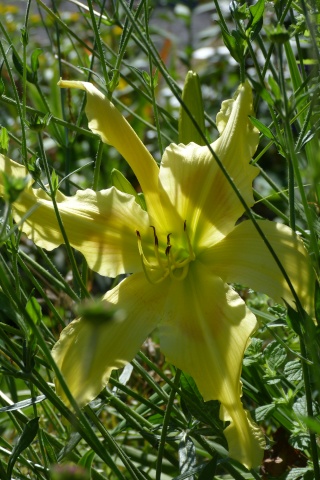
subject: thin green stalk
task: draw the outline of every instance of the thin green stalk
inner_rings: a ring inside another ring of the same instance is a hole
[[[94,191],[98,191],[99,185],[99,181],[101,166],[103,150],[104,150],[104,144],[100,139],[98,146],[98,148],[95,160],[94,169],[94,174],[93,179],[92,188]]]
[[[164,454],[167,432],[170,421],[171,413],[173,405],[174,400],[176,395],[176,390],[172,389],[169,397],[165,414],[164,418],[159,446],[157,459],[156,466],[156,480],[161,480],[162,468],[162,461]],[[177,370],[175,375],[174,384],[177,386],[179,383],[181,374],[181,370]]]
[[[74,277],[80,288],[82,292],[83,297],[90,298],[90,294],[88,292],[79,272],[67,235],[64,228],[62,220],[60,215],[59,210],[55,197],[55,192],[52,184],[50,172],[48,163],[46,155],[43,147],[41,131],[38,135],[40,150],[43,161],[48,183],[50,192],[50,195],[57,220],[66,248],[71,265]]]
[[[90,406],[86,406],[85,411],[89,419],[91,420],[98,430],[103,436],[107,443],[109,447],[121,460],[131,476],[132,480],[146,480],[146,478],[138,469],[123,450],[119,446],[118,444],[99,420],[93,411]]]
[[[97,47],[99,54],[100,59],[100,63],[102,70],[105,84],[108,84],[108,74],[106,66],[106,62],[104,60],[105,57],[99,31],[98,26],[96,22],[95,15],[93,8],[92,2],[93,1],[89,0],[87,2],[89,9],[91,21],[95,37],[95,43]]]
[[[21,144],[22,154],[22,162],[25,166],[27,161],[27,145],[25,127],[22,108],[20,106],[20,101],[18,93],[15,82],[13,76],[11,66],[8,61],[6,53],[4,49],[4,42],[0,40],[0,48],[1,54],[5,63],[7,71],[13,91],[14,96],[16,103],[18,111],[19,118],[21,119],[21,134],[22,140]],[[10,48],[15,51],[10,38],[8,35],[6,30],[1,21],[0,22],[0,28],[7,40],[10,45]]]
[[[32,269],[49,282],[49,284],[58,290],[61,290],[68,295],[69,295],[71,299],[77,302],[79,298],[76,294],[71,288],[51,261],[47,254],[41,249],[37,246],[37,251],[46,262],[51,271],[55,274],[54,275],[48,271],[48,270],[32,259],[32,257],[28,255],[21,249],[19,252],[20,257],[29,264],[31,269]]]
[[[151,53],[148,50],[149,72],[149,85],[151,94],[152,104],[155,122],[157,133],[158,145],[160,152],[161,158],[163,154],[163,144],[162,140],[160,123],[159,118],[159,114],[156,100],[155,95],[155,89],[156,85],[155,83],[156,77],[156,73],[153,72],[153,66]],[[151,43],[149,32],[149,27],[148,20],[149,22],[148,7],[147,2],[145,2],[145,32],[146,36],[147,44]]]
[[[305,387],[305,392],[307,409],[307,413],[310,418],[314,418],[313,408],[312,393],[312,389],[310,379],[310,370],[308,366],[304,361],[300,364],[302,365],[303,375]],[[311,453],[314,471],[314,479],[320,479],[319,457],[318,452],[317,437],[315,433],[311,431],[309,431],[310,442],[311,446]],[[307,358],[307,352],[303,337],[300,337],[300,350],[303,357]]]

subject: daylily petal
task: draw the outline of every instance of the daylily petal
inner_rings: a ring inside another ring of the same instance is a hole
[[[141,187],[145,197],[149,214],[155,218],[161,218],[164,222],[166,218],[159,200],[158,181],[159,169],[155,161],[147,149],[127,121],[113,104],[113,103],[92,84],[88,82],[59,80],[58,85],[63,88],[75,88],[85,90],[87,94],[86,114],[88,118],[89,122],[88,126],[92,131],[100,136],[102,141],[113,146],[123,156],[130,166],[135,174]]]
[[[172,283],[165,308],[165,315],[159,327],[160,345],[168,360],[178,367],[193,376],[205,401],[215,399],[221,402],[221,418],[232,423],[225,431],[231,457],[236,459],[249,468],[259,465],[263,455],[261,431],[252,423],[244,410],[240,399],[241,393],[240,375],[243,356],[250,336],[257,327],[256,317],[248,310],[239,296],[208,269],[199,263],[195,262],[189,266],[189,273],[184,281]]]
[[[136,230],[140,231],[142,235],[150,235],[149,218],[147,213],[141,209],[132,196],[120,192],[114,188],[97,192],[90,190],[78,191],[74,196],[66,197],[61,192],[57,192],[56,199],[63,224],[69,240],[70,244],[84,255],[91,269],[102,274],[114,277],[119,273],[141,271],[141,263],[137,243]],[[54,210],[51,198],[41,189],[33,189],[30,184],[22,193],[14,204],[14,218],[17,223],[30,212],[22,225],[22,231],[40,247],[50,250],[64,243]],[[0,171],[4,170],[9,174],[17,176],[25,176],[25,169],[18,164],[0,155]]]
[[[279,268],[258,232],[250,221],[244,221],[237,226],[227,237],[204,252],[198,258],[205,264],[210,264],[213,271],[227,283],[236,282],[250,287],[257,291],[265,293],[279,303],[284,299],[295,308],[291,291]],[[268,221],[257,221],[278,257],[291,281],[293,286],[305,309],[311,313],[313,300],[314,280],[311,264],[308,254],[300,238],[288,226]]]
[[[164,190],[167,194],[183,220],[187,220],[187,224],[192,232],[196,232],[195,242],[201,249],[223,238],[233,228],[235,223],[245,210],[206,146],[201,147],[191,142],[188,146],[171,144],[165,151],[160,168],[160,181]],[[253,126],[248,116],[253,114],[251,87],[247,81],[238,88],[233,99],[224,101],[217,117],[217,125],[221,135],[211,146],[220,159],[239,190],[248,206],[253,205],[252,182],[259,170],[255,167],[248,164],[258,145],[259,133]]]
[[[59,340],[54,347],[52,353],[55,360],[63,375],[72,394],[80,405],[84,405],[96,397],[107,383],[112,370],[121,368],[133,358],[148,335],[156,326],[159,322],[166,289],[161,289],[157,286],[148,283],[143,273],[137,273],[127,278],[104,296],[103,300],[115,305],[117,310],[114,318],[102,320],[79,318],[70,323],[63,331]],[[57,391],[64,401],[67,401],[60,385],[57,383]]]

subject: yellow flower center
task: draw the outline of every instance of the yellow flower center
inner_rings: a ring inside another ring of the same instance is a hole
[[[143,252],[141,234],[137,229],[136,231],[138,242],[138,247],[143,269],[147,279],[150,283],[155,284],[162,282],[166,277],[170,276],[172,279],[180,281],[184,279],[188,272],[190,262],[195,260],[195,256],[186,227],[186,222],[185,220],[183,227],[184,236],[187,244],[187,249],[175,245],[174,240],[171,244],[171,238],[172,234],[168,232],[166,239],[166,247],[163,253],[159,248],[159,242],[155,226],[149,226],[153,229],[154,237],[154,243],[153,247],[155,259],[150,262]]]

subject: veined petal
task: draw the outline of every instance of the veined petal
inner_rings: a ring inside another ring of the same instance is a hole
[[[244,208],[207,147],[202,147],[190,142],[187,146],[171,144],[165,151],[160,168],[160,180],[164,190],[179,213],[182,219],[186,219],[190,229],[196,233],[195,241],[200,248],[208,246],[222,238],[230,232],[238,218],[242,215]],[[248,116],[253,114],[251,87],[247,81],[238,88],[233,99],[224,101],[217,117],[217,125],[221,136],[211,145],[239,190],[248,206],[253,205],[252,182],[259,170],[255,167],[248,164],[258,145],[259,133],[253,126]]]
[[[117,308],[115,318],[96,321],[92,319],[79,318],[70,323],[63,331],[59,340],[54,347],[52,353],[55,360],[63,375],[72,394],[80,405],[84,405],[96,397],[107,383],[112,370],[121,368],[133,358],[148,335],[156,326],[159,320],[163,306],[166,289],[161,289],[157,286],[148,283],[143,273],[137,273],[127,278],[103,297],[104,301]],[[67,401],[60,385],[57,383],[57,391],[64,401]]]
[[[276,301],[281,303],[283,298],[295,308],[291,291],[279,268],[258,232],[250,221],[244,221],[234,228],[232,232],[220,242],[201,254],[199,258],[204,264],[210,264],[212,270],[226,282],[230,283],[234,282],[242,284],[267,294]],[[312,309],[314,286],[314,276],[308,254],[301,240],[290,228],[284,225],[268,221],[257,221],[278,257],[291,281],[293,286],[305,309],[310,313]]]
[[[196,261],[190,265],[188,275],[184,281],[172,283],[165,308],[164,318],[159,327],[161,349],[174,365],[192,375],[205,401],[215,399],[221,402],[221,418],[231,422],[225,431],[231,457],[236,459],[249,468],[260,465],[263,453],[263,440],[261,432],[253,423],[244,410],[240,399],[241,393],[240,375],[243,356],[250,337],[257,325],[256,318],[247,308],[239,296],[208,269]]]
[[[121,273],[129,273],[141,270],[141,263],[137,245],[136,230],[140,231],[142,235],[150,234],[149,219],[148,214],[140,208],[132,196],[120,192],[114,188],[97,192],[90,190],[78,191],[74,196],[66,197],[61,192],[57,192],[56,199],[63,224],[70,244],[84,255],[89,265],[93,270],[102,274],[114,277]],[[39,246],[51,250],[64,243],[54,210],[51,198],[41,189],[33,189],[30,184],[22,193],[14,204],[14,220],[19,223],[25,217],[21,228],[23,232]],[[25,169],[18,164],[0,155],[0,171],[4,170],[11,175],[20,176],[25,176]]]
[[[98,134],[103,142],[112,145],[123,156],[130,166],[135,174],[145,196],[149,214],[155,218],[164,216],[159,199],[158,182],[159,169],[155,161],[147,149],[127,121],[117,109],[111,101],[92,84],[88,82],[59,80],[58,85],[63,88],[75,88],[85,90],[87,94],[86,114],[89,121],[88,125],[92,132]]]

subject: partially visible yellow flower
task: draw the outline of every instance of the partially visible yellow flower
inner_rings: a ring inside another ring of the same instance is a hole
[[[95,192],[91,190],[78,191],[74,197],[67,197],[59,192],[57,198],[60,214],[71,245],[84,254],[92,270],[113,277],[124,272],[132,274],[104,296],[104,300],[118,307],[125,315],[115,320],[92,322],[85,318],[78,318],[65,328],[52,352],[73,395],[81,406],[93,399],[106,384],[113,369],[122,367],[133,358],[148,334],[157,327],[162,350],[172,364],[193,376],[205,401],[215,399],[221,401],[220,418],[230,423],[224,431],[231,456],[250,468],[261,464],[264,443],[262,433],[242,406],[240,377],[243,356],[251,335],[257,327],[256,318],[229,283],[237,282],[267,294],[279,303],[284,299],[294,307],[292,293],[273,257],[250,221],[237,222],[243,213],[243,206],[206,146],[173,144],[166,149],[159,169],[155,161],[125,119],[108,99],[90,83],[71,81],[59,81],[60,87],[84,89],[87,93],[86,111],[90,129],[118,150],[131,166],[145,195],[147,211],[142,210],[133,197],[114,188]],[[253,114],[251,86],[246,81],[238,89],[233,99],[224,102],[217,117],[217,125],[220,135],[212,146],[249,207],[253,205],[252,183],[259,169],[248,164],[258,145],[258,132],[247,117]],[[283,265],[303,305],[309,306],[312,289],[312,274],[307,254],[302,243],[289,227],[267,221],[257,221]],[[29,185],[14,204],[14,219],[19,222],[35,204],[39,207],[24,221],[21,228],[36,244],[50,250],[63,243],[50,198],[41,189],[35,190]],[[23,167],[1,155],[0,169],[15,176],[26,176]],[[57,385],[58,394],[65,397],[61,387]]]

